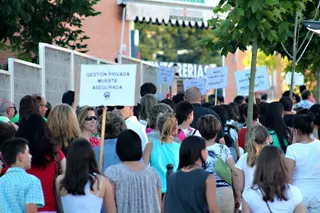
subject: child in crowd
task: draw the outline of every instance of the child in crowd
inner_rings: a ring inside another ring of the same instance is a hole
[[[32,157],[29,152],[28,141],[24,139],[20,138],[13,138],[5,141],[1,149],[2,155],[4,160],[10,167],[6,173],[0,179],[0,212],[13,213],[34,213],[38,212],[37,208],[44,206],[44,198],[40,180],[34,176],[29,174],[24,170],[31,169],[31,159]]]

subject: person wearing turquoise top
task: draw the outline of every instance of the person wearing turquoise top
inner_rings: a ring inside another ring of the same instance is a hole
[[[145,150],[143,155],[143,159],[145,164],[149,164],[154,168],[155,168],[160,177],[162,187],[161,188],[162,194],[166,193],[167,187],[166,178],[166,174],[167,170],[166,168],[167,164],[172,164],[174,167],[173,171],[176,171],[179,164],[179,159],[180,143],[174,142],[174,137],[177,133],[177,127],[178,129],[177,121],[173,113],[166,113],[159,116],[157,120],[157,128],[160,132],[160,138],[156,140],[150,142],[146,145]]]
[[[17,114],[11,119],[11,122],[16,123],[18,123],[20,118],[20,116],[21,115]],[[43,117],[44,120],[47,121],[47,118]]]
[[[285,153],[286,153],[287,146],[292,143],[293,137],[293,133],[291,129],[286,125],[283,119],[284,114],[284,110],[283,105],[279,102],[273,102],[267,105],[265,116],[265,125],[268,129],[270,134],[271,134],[273,141],[273,146],[275,146],[279,148]]]

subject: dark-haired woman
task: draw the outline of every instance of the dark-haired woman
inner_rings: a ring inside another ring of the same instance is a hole
[[[114,197],[111,185],[109,180],[101,175],[100,175],[92,146],[86,139],[76,139],[71,144],[69,148],[67,157],[68,159],[65,175],[59,175],[56,181],[56,186],[58,193],[61,197],[62,204],[64,213],[100,213],[103,204],[108,213],[116,213]]]
[[[320,138],[320,104],[314,104],[310,109],[310,110],[315,116],[314,124],[313,135],[315,138],[319,140]]]
[[[284,114],[284,110],[283,105],[279,102],[273,102],[267,105],[265,116],[265,125],[268,129],[273,139],[273,145],[279,148],[285,153],[288,145],[292,143],[293,138],[292,131],[289,127],[286,126],[283,119]]]
[[[300,189],[302,194],[304,198],[304,203],[307,209],[307,213],[320,212],[320,171],[319,173],[320,165],[320,144],[318,140],[313,138],[312,132],[313,132],[315,116],[310,111],[306,114],[296,115],[293,122],[295,138],[295,143],[289,146],[288,145],[286,156],[286,166],[288,170],[289,179],[292,184]]]
[[[112,165],[106,170],[105,174],[110,180],[113,187],[117,209],[117,213],[160,213],[161,189],[161,185],[160,178],[155,169],[139,161],[142,157],[142,150],[141,139],[138,134],[131,130],[124,130],[118,137],[116,148],[116,152],[122,162],[116,165]]]
[[[27,139],[30,143],[28,144],[32,157],[31,168],[26,171],[30,174],[34,175],[40,179],[45,199],[45,206],[39,209],[39,212],[45,212],[47,211],[52,212],[56,212],[56,200],[54,194],[54,180],[57,175],[57,168],[61,168],[64,173],[66,165],[66,160],[64,155],[61,150],[56,148],[56,147],[52,141],[47,124],[43,118],[40,114],[36,113],[21,117],[24,118],[20,122],[20,127],[17,132],[16,136]]]
[[[168,187],[164,202],[164,211],[167,213],[173,213],[180,212],[189,213],[193,212],[202,213],[216,213],[220,212],[216,198],[216,184],[214,175],[202,169],[205,168],[205,164],[207,157],[206,144],[204,139],[196,136],[188,136],[182,143],[180,150],[179,164],[178,171],[170,175],[168,183]]]
[[[281,150],[279,148],[272,146],[265,146],[260,153],[257,162],[252,186],[247,188],[243,193],[243,209],[242,213],[305,213],[305,209],[302,196],[298,188],[287,183],[287,176],[284,161],[284,157]]]

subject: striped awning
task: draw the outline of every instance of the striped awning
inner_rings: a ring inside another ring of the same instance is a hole
[[[208,27],[208,21],[214,16],[213,12],[213,8],[218,4],[218,0],[172,0],[168,1],[164,0],[128,0],[126,4],[126,11],[127,9],[126,18],[127,20],[144,22],[156,24],[168,24],[184,26],[197,27]]]

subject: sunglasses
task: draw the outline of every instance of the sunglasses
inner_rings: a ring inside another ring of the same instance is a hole
[[[97,118],[96,116],[89,116],[91,117],[87,117],[86,116],[85,121],[90,121],[95,120],[96,122]]]
[[[120,110],[124,108],[124,106],[107,106],[107,111],[113,111],[115,109]]]

